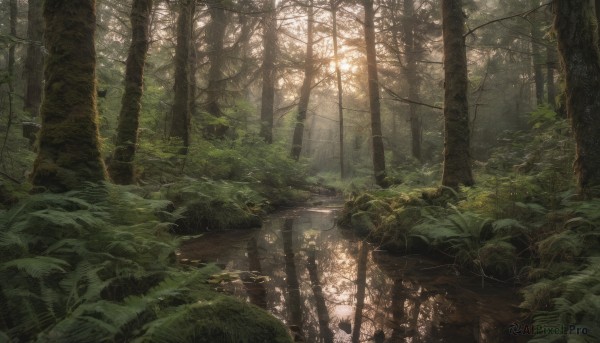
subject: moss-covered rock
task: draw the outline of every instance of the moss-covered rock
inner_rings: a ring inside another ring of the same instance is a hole
[[[180,234],[186,234],[205,231],[209,230],[214,231],[229,229],[247,229],[262,226],[262,221],[260,217],[242,208],[234,202],[221,199],[198,198],[186,204],[186,209],[181,219],[176,222],[177,226],[174,231]]]
[[[293,342],[285,326],[270,314],[253,305],[247,304],[233,298],[225,296],[219,296],[212,300],[202,301],[192,304],[182,306],[177,316],[171,315],[164,319],[159,319],[151,324],[152,329],[134,342],[146,342],[179,343],[183,342],[206,343],[282,343]]]

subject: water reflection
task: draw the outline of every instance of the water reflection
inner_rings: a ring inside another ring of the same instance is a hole
[[[287,324],[295,335],[296,341],[329,343],[334,342],[513,342],[507,331],[510,322],[519,317],[515,307],[517,300],[509,291],[492,287],[481,289],[478,282],[455,275],[454,271],[418,256],[400,257],[375,251],[368,245],[334,228],[335,210],[323,207],[316,209],[302,209],[280,213],[265,223],[262,229],[249,233],[228,232],[227,241],[218,235],[207,235],[182,247],[182,254],[185,258],[217,261],[230,270],[244,270],[240,281],[227,285],[227,290],[238,296],[267,309]],[[219,249],[217,259],[212,249]]]

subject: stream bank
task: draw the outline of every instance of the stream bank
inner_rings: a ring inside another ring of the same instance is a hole
[[[488,282],[483,289],[479,279],[462,275],[450,265],[444,265],[420,255],[398,256],[379,250],[347,231],[338,229],[335,223],[341,206],[340,199],[320,198],[311,203],[321,205],[299,207],[275,213],[266,218],[261,229],[206,233],[200,238],[187,241],[181,246],[180,259],[186,261],[215,262],[227,273],[240,277],[233,281],[221,282],[223,290],[268,310],[287,325],[295,336],[296,341],[318,342],[526,342],[526,336],[510,336],[509,327],[520,318],[519,299],[514,290]]]

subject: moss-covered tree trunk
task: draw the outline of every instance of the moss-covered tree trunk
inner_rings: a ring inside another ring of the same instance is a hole
[[[304,69],[304,78],[300,93],[300,97],[298,105],[298,112],[296,118],[296,122],[293,135],[291,154],[292,158],[297,161],[300,157],[302,149],[304,132],[304,122],[305,122],[309,104],[315,68],[314,63],[313,49],[314,37],[313,31],[314,25],[314,15],[313,0],[309,0],[307,6],[308,15],[307,24],[307,46]]]
[[[375,43],[376,45],[375,33],[373,0],[363,0],[363,4],[365,12],[364,29],[366,47],[367,63],[368,81],[369,99],[371,118],[372,162],[373,160],[374,175],[377,185],[383,187],[387,186],[386,180],[385,160],[383,138],[381,124],[381,111],[376,50]]]
[[[45,63],[45,94],[41,109],[42,126],[39,135],[39,148],[31,176],[33,185],[59,192],[85,187],[84,182],[89,181],[94,182],[106,180],[107,175],[104,164],[101,158],[98,131],[96,101],[96,77],[95,73],[96,59],[94,40],[96,20],[94,0],[45,0],[43,13],[45,21],[45,47],[48,52]]]
[[[134,160],[138,136],[139,119],[141,108],[141,100],[143,92],[143,78],[145,61],[149,43],[149,27],[152,8],[152,0],[134,0],[130,17],[132,28],[132,38],[126,63],[125,82],[125,91],[123,95],[114,154],[109,167],[109,173],[112,180],[118,184],[130,184],[134,182]]]
[[[189,147],[190,123],[191,118],[189,104],[189,78],[188,80],[189,69],[190,43],[192,34],[191,29],[192,15],[194,7],[194,0],[181,0],[179,3],[179,13],[177,21],[177,42],[175,56],[175,74],[174,99],[172,109],[172,119],[170,133],[170,138],[178,138],[182,140],[183,147],[182,152],[187,152],[187,147]]]
[[[209,61],[208,84],[206,90],[206,102],[204,106],[206,112],[213,118],[209,119],[218,123],[206,123],[204,129],[206,136],[210,138],[222,138],[229,127],[219,120],[223,115],[219,102],[222,98],[225,91],[225,79],[224,75],[225,57],[224,43],[227,25],[227,18],[225,10],[225,5],[223,0],[211,0],[207,2],[211,19],[206,33],[207,43],[209,47],[208,57]]]
[[[268,14],[263,20],[263,54],[262,75],[261,116],[261,125],[260,134],[266,143],[271,144],[273,140],[273,126],[274,110],[275,88],[275,73],[276,75],[275,63],[277,56],[277,27],[276,4],[276,0],[266,0],[265,10]]]
[[[28,3],[28,20],[27,37],[29,41],[27,48],[27,52],[24,69],[25,77],[24,110],[33,118],[39,116],[40,107],[42,99],[43,66],[42,42],[44,25],[42,13],[43,0],[30,0]]]
[[[600,196],[600,51],[598,45],[597,21],[592,3],[587,0],[572,0],[568,1],[554,1],[553,8],[555,17],[554,26],[557,38],[561,64],[565,73],[567,114],[570,119],[576,142],[576,156],[574,170],[576,176],[580,194],[587,198]]]
[[[468,84],[466,51],[464,35],[464,15],[462,9],[462,0],[442,0],[443,27],[444,57],[445,84],[444,111],[445,134],[444,149],[444,159],[442,185],[455,188],[461,184],[469,186],[474,183],[471,167],[470,148],[469,137],[470,139],[467,93]]]

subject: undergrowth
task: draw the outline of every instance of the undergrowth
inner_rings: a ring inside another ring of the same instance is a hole
[[[551,335],[541,330],[535,333],[534,342],[600,341],[600,245],[600,199],[576,201],[571,165],[575,152],[566,121],[557,118],[554,113],[544,107],[531,114],[532,132],[504,133],[489,160],[476,166],[477,186],[455,190],[444,188],[425,188],[431,175],[422,175],[422,182],[415,181],[415,173],[411,173],[408,184],[398,185],[385,190],[372,190],[351,196],[346,203],[339,220],[340,225],[361,233],[383,248],[394,251],[427,253],[451,261],[481,277],[482,283],[489,279],[524,286],[522,307],[530,315],[528,320],[538,327],[554,328],[571,327],[587,330],[587,334],[577,336]]]
[[[291,342],[285,327],[272,316],[257,308],[216,292],[207,281],[219,268],[210,265],[202,268],[177,266],[176,255],[177,242],[168,233],[181,213],[167,211],[171,204],[165,200],[146,200],[121,187],[106,185],[91,185],[85,190],[61,194],[39,194],[30,197],[0,216],[0,339],[17,342],[113,342],[117,341],[152,342]]]

